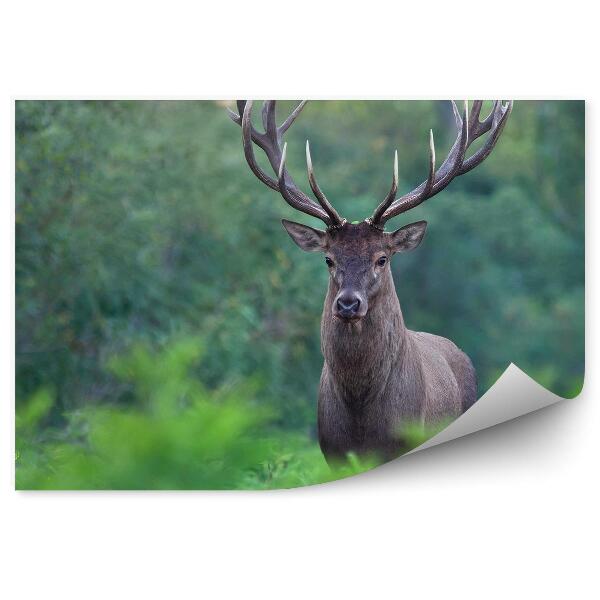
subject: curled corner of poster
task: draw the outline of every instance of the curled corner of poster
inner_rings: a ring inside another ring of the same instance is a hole
[[[515,364],[511,363],[492,387],[466,412],[440,432],[407,454],[414,453],[504,422],[553,404],[564,399],[549,391],[521,370]]]

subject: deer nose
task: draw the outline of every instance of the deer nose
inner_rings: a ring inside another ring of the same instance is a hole
[[[336,306],[339,316],[346,318],[350,318],[356,315],[359,309],[360,305],[360,300],[357,296],[353,295],[343,295],[345,296],[340,296],[337,300]]]

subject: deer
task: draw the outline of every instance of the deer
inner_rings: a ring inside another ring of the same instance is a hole
[[[276,119],[276,100],[264,101],[262,108],[263,132],[253,125],[252,118],[253,101],[237,100],[238,112],[227,109],[231,119],[241,127],[243,152],[249,168],[261,182],[281,195],[286,203],[298,211],[321,220],[326,226],[324,230],[284,219],[281,223],[293,241],[304,251],[322,253],[330,275],[321,320],[321,347],[323,362],[318,394],[317,421],[318,441],[326,461],[331,465],[346,461],[350,453],[390,460],[406,450],[401,428],[410,424],[428,427],[453,420],[469,409],[477,401],[477,376],[470,358],[449,339],[429,333],[409,330],[405,324],[390,265],[393,255],[414,250],[422,242],[427,226],[427,221],[417,221],[390,232],[384,231],[387,221],[414,208],[440,193],[455,178],[465,174],[481,164],[492,152],[511,113],[513,101],[495,100],[488,116],[481,120],[482,100],[473,101],[470,113],[467,100],[461,114],[455,102],[451,101],[457,132],[455,141],[441,166],[437,170],[433,130],[429,131],[429,168],[427,178],[413,190],[397,198],[399,182],[397,149],[394,158],[391,189],[369,217],[360,222],[350,223],[340,216],[318,185],[315,175],[308,140],[305,147],[308,181],[316,202],[296,186],[286,167],[287,142],[282,144],[284,136],[308,102],[301,101],[279,126]],[[263,151],[273,171],[272,177],[256,162],[255,145]],[[483,145],[468,157],[466,152],[473,142],[486,134]]]

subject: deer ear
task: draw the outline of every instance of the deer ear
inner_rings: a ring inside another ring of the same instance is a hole
[[[310,252],[323,251],[325,248],[326,232],[301,224],[283,219],[282,224],[292,239],[302,250]]]
[[[389,234],[393,253],[413,250],[415,248],[421,243],[425,233],[427,225],[427,221],[419,221],[405,226]]]

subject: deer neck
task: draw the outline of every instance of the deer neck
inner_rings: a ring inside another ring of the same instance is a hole
[[[391,272],[387,270],[377,297],[372,300],[366,316],[356,323],[346,323],[333,316],[332,307],[337,291],[330,281],[327,295],[325,301],[321,327],[321,342],[322,350],[329,373],[345,397],[356,397],[364,400],[377,395],[385,385],[393,368],[397,368],[403,359],[407,332],[392,277]]]

